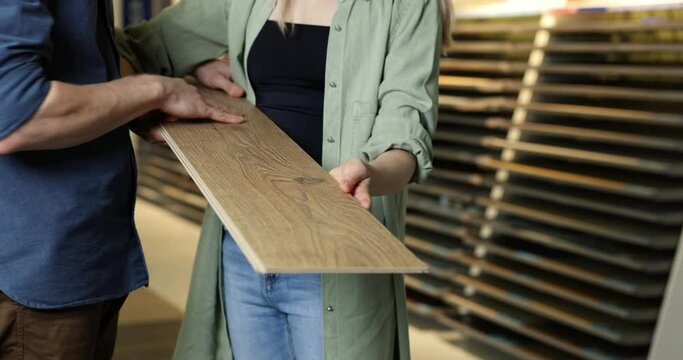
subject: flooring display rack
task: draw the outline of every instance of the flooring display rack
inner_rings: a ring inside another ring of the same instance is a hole
[[[153,145],[145,142],[140,142],[137,151],[138,175],[138,197],[161,207],[191,222],[199,224],[202,222],[204,211],[208,204],[196,185],[168,146]]]
[[[431,265],[431,274],[406,277],[411,309],[520,359],[647,359],[660,311],[683,223],[683,11],[672,9],[611,12],[550,12],[537,16],[460,20],[454,35],[456,46],[441,63],[439,125],[434,139],[435,170],[426,184],[411,187],[406,244]]]

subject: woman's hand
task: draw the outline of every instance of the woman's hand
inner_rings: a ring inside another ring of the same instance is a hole
[[[195,71],[195,75],[199,82],[203,85],[210,88],[222,90],[232,97],[243,97],[246,91],[239,85],[233,82],[231,68],[227,61],[223,60],[212,60],[199,65]]]
[[[409,182],[414,173],[417,164],[414,156],[406,151],[393,149],[382,154],[370,163],[366,163],[359,158],[351,158],[338,167],[329,172],[339,184],[342,191],[354,196],[364,208],[369,209],[371,205],[371,196],[382,196],[401,192]]]
[[[371,179],[371,166],[363,161],[359,158],[352,158],[330,171],[331,176],[337,181],[340,186],[341,190],[345,193],[353,195],[363,208],[369,209],[371,205],[370,185]]]

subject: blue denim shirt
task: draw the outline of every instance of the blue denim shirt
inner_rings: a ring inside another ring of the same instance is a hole
[[[133,218],[135,199],[135,163],[127,127],[121,127],[91,142],[63,150],[26,152],[0,156],[0,291],[22,304],[34,308],[59,308],[89,304],[123,296],[149,281]],[[5,137],[29,119],[45,99],[51,80],[80,84],[104,82],[118,77],[118,56],[113,41],[112,13],[110,0],[81,0],[59,1],[35,0],[0,0],[0,138]]]

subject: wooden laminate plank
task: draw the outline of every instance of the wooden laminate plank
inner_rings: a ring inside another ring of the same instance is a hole
[[[515,179],[505,184],[506,194],[514,194],[546,201],[562,205],[576,207],[598,212],[666,225],[678,225],[683,224],[683,203],[654,203],[642,200],[636,200],[619,196],[587,190],[572,188],[542,181],[527,179]]]
[[[499,219],[488,224],[494,229],[495,233],[514,237],[553,249],[566,252],[604,263],[646,273],[660,274],[667,273],[670,269],[672,261],[671,251],[647,249],[634,245],[613,241],[600,237],[588,236],[584,234],[552,226],[538,222],[527,221],[519,219],[512,219],[508,217]]]
[[[455,184],[435,181],[430,179],[427,183],[411,186],[410,189],[412,192],[443,197],[454,201],[466,203],[473,202],[476,196],[480,196],[487,193],[487,189],[476,186],[472,186],[467,184]]]
[[[166,210],[176,214],[193,222],[199,224],[201,223],[204,216],[204,211],[167,197],[155,189],[148,187],[144,183],[139,184],[137,194],[140,198],[155,204]]]
[[[510,75],[517,75],[521,76],[527,68],[527,63],[520,61],[503,61],[481,60],[480,59],[474,60],[450,58],[443,58],[440,63],[440,69],[443,71],[455,72],[453,71],[468,72],[489,72]]]
[[[449,236],[457,239],[461,239],[469,234],[469,227],[465,226],[455,226],[438,220],[423,216],[412,214],[408,214],[406,217],[406,225],[420,229],[431,231],[445,236]]]
[[[607,121],[624,122],[649,125],[678,126],[677,127],[683,126],[683,115],[679,114],[637,110],[609,108],[605,107],[565,104],[533,102],[524,107],[530,112],[573,117],[577,119],[598,119]]]
[[[208,205],[206,200],[202,196],[188,192],[159,180],[141,173],[138,177],[139,183],[154,189],[162,195],[192,207],[196,208],[201,211]]]
[[[527,122],[516,126],[514,126],[531,134],[539,134],[561,138],[571,138],[588,140],[610,144],[624,145],[643,148],[678,151],[683,151],[683,140],[676,137],[664,137],[651,134],[639,134],[609,129],[595,129],[582,127],[541,123]],[[501,128],[507,125],[502,121],[489,120],[483,123],[492,127]]]
[[[559,141],[551,142],[559,145],[550,145],[541,143],[525,142],[515,142],[495,137],[482,137],[482,145],[504,149],[512,149],[517,151],[556,158],[568,159],[607,166],[667,175],[683,175],[683,165],[678,154],[668,154],[668,158],[658,154],[653,154],[650,158],[638,157],[642,152],[625,149],[619,153],[608,153],[612,149],[602,148],[597,145],[585,144],[586,149],[580,149],[562,146]],[[643,155],[650,156],[649,152]]]
[[[434,149],[434,158],[438,160],[443,160],[461,162],[469,164],[478,164],[478,162],[483,161],[488,158],[498,157],[501,151],[497,149],[489,149],[480,147],[466,146],[450,147],[440,146],[439,144],[435,144]]]
[[[638,324],[616,319],[610,316],[572,304],[560,298],[544,296],[535,291],[517,286],[510,286],[509,282],[492,278],[482,277],[475,278],[455,273],[454,279],[464,286],[470,286],[486,296],[545,318],[556,321],[573,328],[593,335],[616,344],[635,346],[648,344],[654,330],[653,323]]]
[[[352,197],[339,191],[338,184],[282,131],[264,115],[245,100],[230,98],[220,92],[202,89],[203,94],[227,107],[239,109],[248,120],[245,124],[229,125],[212,122],[180,122],[163,125],[162,130],[164,137],[256,270],[269,273],[394,273],[425,272],[426,266],[368,212],[362,209]]]
[[[499,33],[503,34],[533,32],[542,29],[546,29],[554,33],[562,34],[567,33],[607,33],[611,34],[617,32],[642,32],[662,30],[678,30],[683,29],[683,22],[670,21],[664,20],[660,21],[648,22],[630,20],[612,21],[596,21],[596,19],[590,19],[593,21],[562,21],[562,18],[558,23],[552,26],[542,27],[538,21],[513,22],[509,23],[502,22],[498,23],[466,23],[457,25],[454,34],[494,34]]]
[[[518,91],[522,88],[522,84],[520,80],[496,79],[476,77],[454,76],[441,75],[439,78],[439,89],[446,90],[474,91],[482,93],[513,93]]]
[[[444,281],[429,275],[409,275],[405,277],[405,283],[408,288],[415,290],[425,295],[427,295],[436,299],[441,299],[450,290],[451,286],[447,281]]]
[[[514,110],[516,103],[516,99],[510,97],[500,96],[490,96],[473,98],[467,97],[455,96],[439,95],[439,105],[442,110],[452,110],[466,112],[497,112]]]
[[[575,256],[564,256],[560,257],[551,255],[546,256],[539,250],[524,246],[514,239],[496,237],[495,242],[489,241],[484,241],[474,238],[467,239],[466,242],[472,246],[484,248],[486,253],[531,266],[592,284],[601,287],[633,296],[644,298],[656,298],[663,294],[666,282],[665,277],[626,271],[600,263],[591,261]]]
[[[683,201],[683,187],[678,180],[665,178],[659,176],[655,177],[648,174],[629,174],[618,172],[607,172],[602,170],[578,168],[572,164],[571,167],[560,166],[558,162],[537,161],[533,162],[505,162],[489,156],[479,156],[472,160],[483,167],[506,170],[518,174],[535,178],[549,180],[571,185],[639,198],[660,201]]]
[[[574,359],[562,353],[558,353],[556,349],[548,346],[531,342],[519,336],[516,331],[511,331],[492,324],[485,324],[473,321],[465,321],[444,314],[440,314],[436,317],[442,324],[463,334],[503,352],[517,359],[527,360],[568,359]]]
[[[406,301],[407,308],[409,312],[425,317],[435,319],[440,310],[435,306],[431,304],[427,304],[427,303],[416,300],[409,297]]]
[[[453,281],[452,277],[454,273],[464,273],[466,270],[462,263],[453,261],[439,256],[432,255],[431,253],[422,251],[418,249],[414,252],[419,258],[429,265],[429,271],[428,276],[432,277],[439,280],[445,281],[451,288],[453,284],[458,284]]]
[[[532,41],[524,42],[492,41],[458,40],[449,52],[449,55],[453,54],[464,53],[526,53],[531,52],[535,47]]]
[[[549,295],[556,296],[621,319],[637,321],[655,321],[658,315],[659,305],[658,301],[637,299],[614,292],[608,291],[580,282],[563,278],[553,274],[539,271],[533,268],[501,259],[479,259],[461,253],[458,260],[477,270],[482,274],[492,276],[509,281],[518,285],[526,286]]]
[[[201,196],[201,193],[196,185],[188,175],[181,175],[156,166],[150,163],[139,164],[139,175],[149,176],[165,183],[183,190],[187,192]]]
[[[676,43],[622,43],[600,42],[552,42],[543,49],[550,53],[637,53],[641,52],[672,53],[678,53],[683,52],[683,45]],[[514,53],[531,52],[535,47],[533,43],[529,42],[485,41],[456,41],[455,45],[448,54],[467,53]]]
[[[438,168],[433,170],[429,177],[442,181],[450,181],[472,185],[480,187],[490,187],[494,185],[494,176],[490,174],[468,172],[453,170],[447,170],[440,168]]]
[[[463,206],[463,204],[458,204],[458,209],[448,205],[444,205],[439,201],[432,200],[425,196],[411,192],[408,203],[408,209],[412,212],[420,212],[469,225],[470,226],[480,226],[483,222],[483,216],[484,208],[475,204],[466,204],[469,206]]]
[[[409,235],[407,235],[405,241],[406,245],[411,249],[423,252],[447,260],[451,260],[458,259],[460,254],[464,251],[463,246],[454,241],[435,240],[431,238],[427,241],[424,236],[420,237]]]
[[[636,88],[596,85],[569,84],[549,83],[541,83],[534,85],[534,92],[539,94],[584,97],[594,99],[620,99],[638,101],[677,102],[683,101],[683,92],[681,91],[641,88]],[[492,83],[488,84],[481,82],[480,89],[505,89],[502,84]],[[449,83],[444,80],[445,84]]]
[[[513,215],[563,228],[604,237],[618,241],[659,249],[670,249],[675,248],[679,241],[680,226],[663,226],[635,220],[626,221],[622,218],[609,215],[566,207],[560,207],[544,202],[518,197],[511,198],[504,201],[497,201],[481,197],[477,199],[480,204],[497,208],[502,213],[509,213]]]
[[[630,359],[645,359],[644,349],[626,349],[603,343],[594,337],[569,329],[559,328],[551,323],[517,309],[502,302],[480,296],[469,298],[456,294],[447,294],[446,298],[449,304],[465,309],[472,314],[529,337],[540,342],[556,348],[583,359],[596,360],[617,359],[621,360]]]
[[[492,22],[474,23],[459,23],[455,28],[454,34],[458,35],[459,34],[497,34],[495,33],[505,34],[529,32],[534,32],[540,29],[540,25],[538,20],[533,21],[513,22],[504,22],[496,23]]]
[[[539,72],[551,74],[579,75],[584,76],[589,75],[598,77],[607,76],[613,76],[628,77],[639,76],[663,78],[679,78],[683,77],[683,66],[665,65],[660,66],[638,65],[600,64],[601,63],[585,64],[562,64],[544,63],[538,67]],[[455,68],[455,64],[446,63],[445,67],[451,66]]]
[[[510,119],[502,117],[481,117],[468,115],[449,113],[451,112],[443,112],[439,114],[439,125],[465,126],[469,127],[484,128],[501,131],[505,131],[510,128]]]
[[[652,18],[640,20],[604,20],[592,19],[568,21],[562,21],[562,19],[555,25],[547,28],[552,32],[560,34],[565,33],[603,33],[612,34],[618,32],[649,32],[661,30],[678,30],[683,29],[683,22],[664,19],[658,19],[652,22]]]
[[[150,164],[176,174],[187,175],[187,173],[185,169],[177,160],[173,160],[160,156],[149,154],[139,159],[140,165]]]
[[[552,42],[545,47],[545,51],[557,53],[636,53],[640,52],[673,53],[679,53],[683,52],[683,44],[677,43],[623,43],[601,42],[587,42],[583,43],[579,42]],[[490,48],[483,45],[478,45],[482,48]],[[475,44],[470,44],[473,49]]]
[[[435,134],[433,138],[435,141],[448,142],[456,146],[461,144],[465,145],[474,146],[481,146],[485,145],[484,140],[490,133],[483,131],[479,131],[471,129],[461,129],[458,131],[439,131]]]

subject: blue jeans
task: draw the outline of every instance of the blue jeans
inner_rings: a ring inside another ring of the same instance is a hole
[[[228,320],[228,327],[234,359],[239,360],[315,360],[323,358],[323,335],[321,274],[259,274],[254,271],[230,234],[225,230],[222,243],[223,275],[225,307]]]

